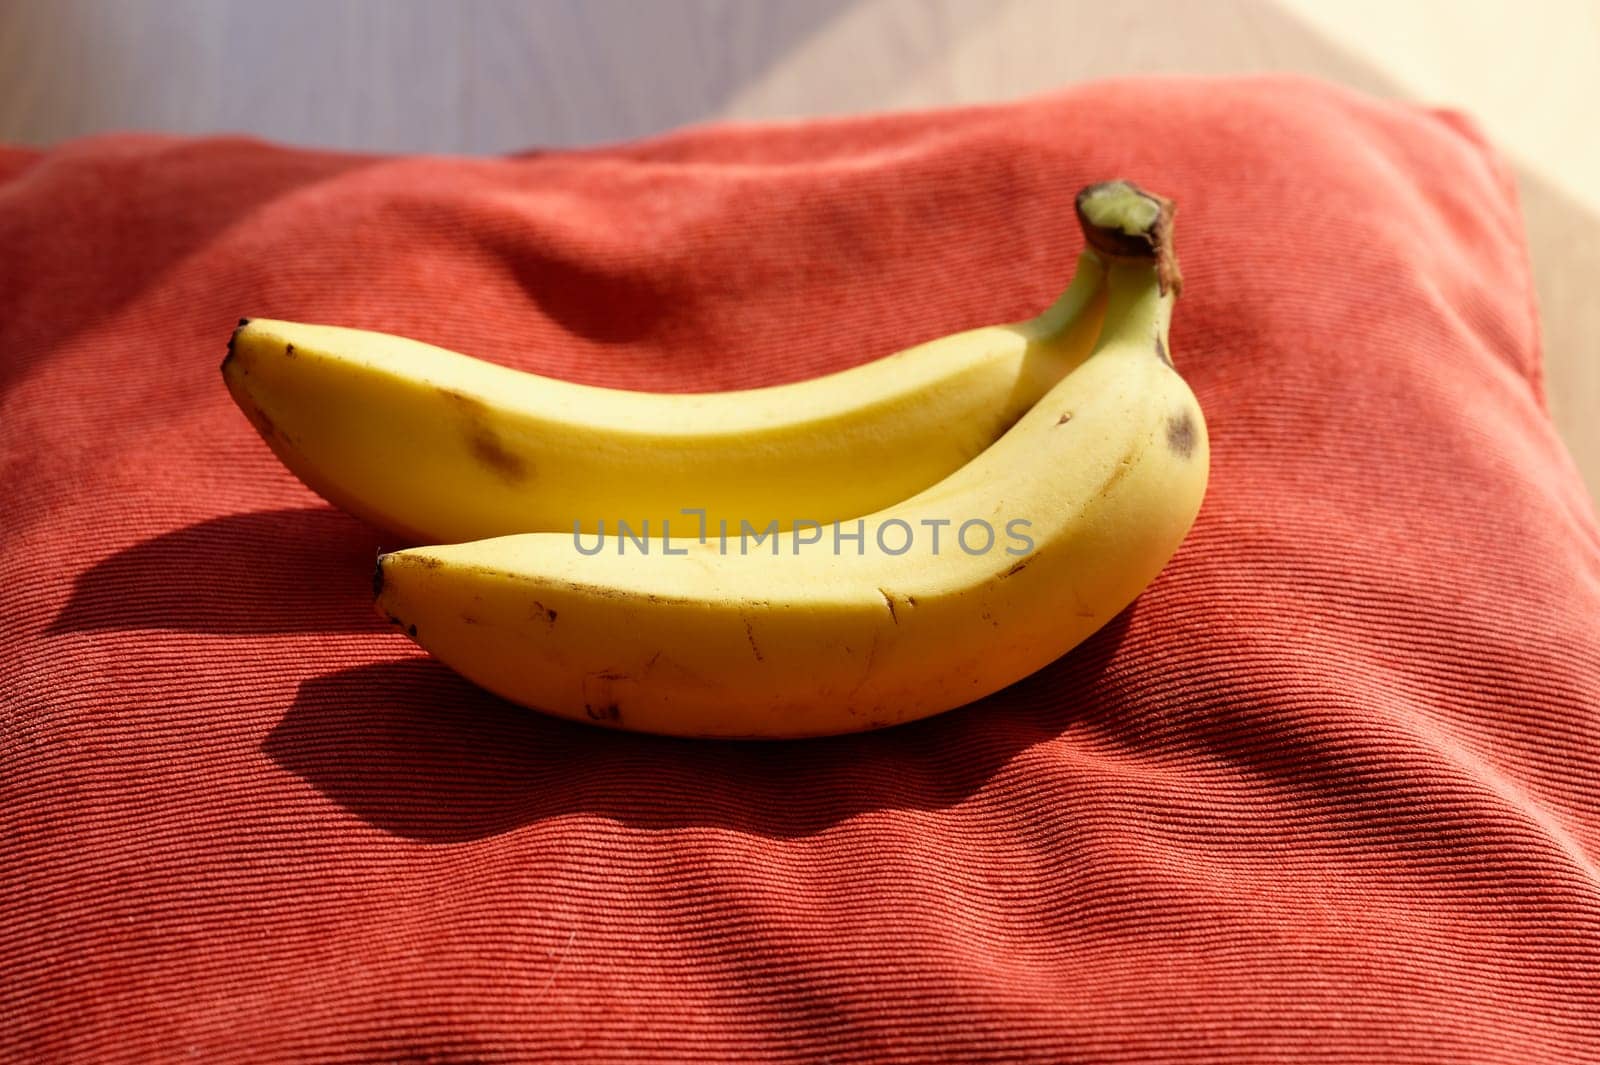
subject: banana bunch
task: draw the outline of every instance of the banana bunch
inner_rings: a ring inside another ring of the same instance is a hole
[[[232,396],[280,459],[323,498],[379,526],[432,545],[382,554],[374,580],[378,611],[439,659],[495,694],[552,714],[635,730],[694,737],[802,737],[875,729],[955,708],[1009,685],[1066,653],[1123,609],[1155,578],[1187,534],[1203,498],[1209,467],[1205,420],[1168,354],[1168,321],[1181,283],[1171,245],[1172,204],[1123,181],[1086,187],[1076,202],[1087,245],[1068,290],[1036,319],[954,334],[852,369],[793,385],[713,394],[659,395],[595,388],[519,372],[410,340],[356,330],[257,319],[240,322],[222,369]]]

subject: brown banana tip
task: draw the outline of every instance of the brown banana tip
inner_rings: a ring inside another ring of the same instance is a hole
[[[1087,244],[1107,259],[1125,261],[1155,261],[1158,279],[1162,292],[1171,291],[1175,297],[1181,292],[1182,279],[1173,244],[1173,229],[1176,206],[1171,200],[1149,192],[1125,179],[1090,184],[1079,191],[1075,201],[1076,214]]]
[[[227,347],[227,351],[220,367],[224,373],[234,359],[236,354],[236,346],[239,335],[250,323],[251,319],[242,316],[238,321],[236,328],[231,332]]]
[[[376,558],[372,582],[374,600],[381,597],[384,585],[384,561],[388,556],[380,550]]]

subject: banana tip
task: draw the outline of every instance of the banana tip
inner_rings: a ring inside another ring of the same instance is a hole
[[[381,597],[384,585],[384,563],[388,555],[380,551],[376,558],[372,581],[374,599]]]
[[[221,371],[226,374],[230,365],[234,362],[236,354],[236,346],[240,333],[250,324],[251,319],[247,317],[240,317],[237,326],[230,335],[225,356],[220,367]]]

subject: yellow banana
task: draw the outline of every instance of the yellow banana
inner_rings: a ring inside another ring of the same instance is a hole
[[[411,340],[352,329],[259,319],[241,321],[222,369],[232,396],[283,463],[323,498],[369,522],[415,540],[452,542],[519,532],[593,530],[622,521],[657,535],[699,521],[684,509],[703,510],[708,521],[832,520],[871,512],[932,485],[983,450],[1086,355],[1095,341],[1104,309],[1102,259],[1086,250],[1068,289],[1049,309],[1029,321],[954,334],[839,373],[782,386],[722,393],[654,394],[592,387],[529,374]]]
[[[1104,240],[1122,257],[1108,269],[1109,304],[1098,346],[1006,433],[969,464],[914,497],[861,519],[759,539],[711,524],[704,542],[537,533],[389,553],[378,560],[376,608],[439,659],[492,692],[552,714],[648,732],[707,737],[799,737],[888,726],[962,705],[1017,681],[1068,651],[1125,607],[1157,575],[1186,535],[1202,501],[1209,471],[1206,426],[1194,397],[1167,357],[1167,332],[1178,276],[1164,239],[1170,214],[1149,207],[1163,203],[1121,184],[1095,190],[1087,209],[1118,232]]]

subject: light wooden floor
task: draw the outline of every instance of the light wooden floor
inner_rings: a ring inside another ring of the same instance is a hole
[[[1205,0],[438,0],[0,0],[0,140],[40,144],[83,133],[126,127],[191,132],[241,130],[291,142],[365,149],[470,153],[621,139],[706,119],[783,117],[1000,99],[1114,73],[1295,70],[1336,80],[1371,93],[1463,107],[1475,114],[1517,164],[1543,314],[1551,409],[1594,495],[1600,496],[1600,304],[1589,288],[1600,283],[1600,146],[1591,111],[1600,94],[1600,0]]]

